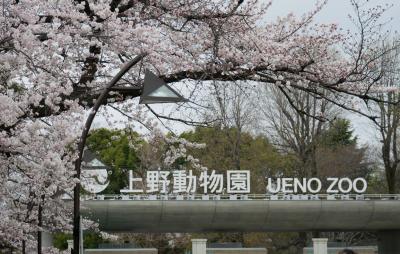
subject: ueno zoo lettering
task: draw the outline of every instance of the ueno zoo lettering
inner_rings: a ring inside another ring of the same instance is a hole
[[[154,193],[167,194],[171,193],[176,194],[191,194],[195,193],[212,194],[246,194],[250,193],[251,187],[250,170],[229,170],[223,173],[218,173],[214,170],[200,172],[198,177],[192,170],[174,170],[170,171],[164,170],[157,170],[155,171],[147,171],[145,179],[134,177],[133,171],[129,171],[129,179],[127,188],[121,190],[121,193]],[[276,178],[266,177],[266,193],[273,194],[281,193],[285,194],[308,193],[315,194],[323,192],[330,194],[364,193],[367,189],[367,181],[361,177],[353,179],[347,177],[341,178],[333,177],[329,177],[322,181],[318,178]]]
[[[321,192],[323,187],[321,179],[315,178],[304,178],[300,179],[296,178],[279,178],[275,181],[271,178],[267,178],[267,192],[275,194],[278,193],[283,193],[287,194],[296,193],[311,193],[315,194]],[[330,177],[325,179],[328,184],[326,188],[326,193],[331,194],[344,193],[342,194],[351,193],[364,193],[367,189],[367,181],[363,178],[357,178],[353,180],[349,178],[342,178]]]

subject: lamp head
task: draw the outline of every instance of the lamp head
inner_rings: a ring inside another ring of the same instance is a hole
[[[171,103],[184,102],[189,101],[186,99],[171,87],[163,80],[147,69],[145,72],[145,77],[143,86],[143,90],[142,94],[140,98],[139,104],[145,104],[166,103]]]

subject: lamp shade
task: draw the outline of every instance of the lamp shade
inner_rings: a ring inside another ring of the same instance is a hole
[[[149,70],[145,70],[145,76],[142,95],[141,95],[139,103],[142,104],[168,103],[184,102],[188,100],[186,99],[177,92],[164,81]]]

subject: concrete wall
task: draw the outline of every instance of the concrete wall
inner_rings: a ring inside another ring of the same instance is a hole
[[[154,248],[150,248],[148,249],[87,249],[85,250],[85,254],[158,254],[158,250]]]
[[[354,251],[358,254],[377,254],[377,247],[375,246],[366,246],[364,247],[348,247],[348,249],[350,249]],[[329,249],[328,247],[328,254],[337,254],[344,249],[343,247],[339,248],[334,248],[330,247]],[[313,249],[311,248],[304,248],[303,253],[304,254],[313,254]]]
[[[207,254],[267,254],[267,249],[263,248],[207,248]]]
[[[47,232],[42,232],[42,246],[43,248],[48,247],[52,247],[53,245],[53,238],[52,234],[51,234]]]

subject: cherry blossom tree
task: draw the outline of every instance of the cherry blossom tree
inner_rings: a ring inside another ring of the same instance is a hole
[[[399,106],[398,104],[399,94],[397,90],[392,90],[387,93],[378,95],[383,99],[391,103],[374,103],[370,108],[371,111],[379,113],[379,121],[375,122],[375,126],[379,133],[380,146],[381,150],[379,155],[383,163],[386,178],[388,193],[396,193],[398,188],[397,184],[398,167],[400,162],[399,155],[399,141],[398,134],[399,136],[400,119]],[[381,86],[394,87],[399,86],[400,48],[397,49],[388,54],[383,57],[380,70],[384,73],[383,78],[378,81],[383,85]],[[383,42],[383,48],[390,47],[399,43],[398,37],[396,41],[390,42]]]
[[[263,22],[263,17],[268,14],[270,3],[264,4],[256,0],[217,0],[211,1],[189,0],[184,1],[168,0],[61,0],[55,1],[35,0],[5,0],[1,2],[0,33],[0,217],[0,245],[15,248],[23,248],[24,244],[32,245],[37,231],[50,231],[70,229],[70,211],[60,197],[71,190],[75,183],[73,165],[76,140],[82,121],[82,113],[91,107],[109,79],[127,60],[140,54],[146,55],[142,62],[130,71],[104,102],[127,114],[133,113],[122,102],[132,103],[131,97],[138,96],[138,92],[126,88],[141,86],[144,68],[151,69],[168,83],[177,83],[190,92],[191,107],[197,107],[199,98],[195,96],[197,91],[206,90],[209,79],[224,82],[240,81],[279,86],[284,90],[287,86],[323,97],[326,90],[336,95],[335,99],[325,98],[331,102],[349,110],[358,111],[344,97],[350,95],[366,100],[381,101],[370,93],[381,88],[375,85],[382,75],[374,70],[380,57],[389,51],[375,46],[381,38],[379,19],[387,7],[379,5],[371,9],[363,9],[364,2],[352,0],[356,13],[354,20],[359,32],[351,34],[334,25],[315,24],[312,19],[323,7],[326,2],[319,2],[313,10],[301,17],[290,14],[269,23]],[[286,99],[290,102],[292,96],[286,92]],[[172,118],[161,115],[156,115],[161,118]]]

